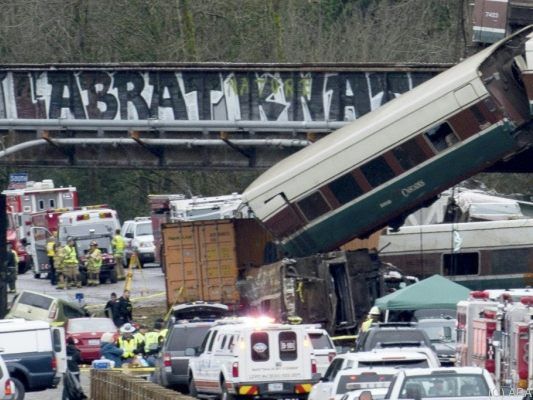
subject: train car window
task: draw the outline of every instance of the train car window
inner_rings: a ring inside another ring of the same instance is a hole
[[[328,186],[331,191],[335,197],[341,205],[345,204],[349,202],[364,193],[363,191],[357,183],[351,172],[338,178],[331,182]]]
[[[420,146],[416,143],[416,139],[412,139],[396,147],[392,151],[402,168],[406,171],[425,161],[427,158],[424,153]]]
[[[425,135],[429,140],[437,152],[440,152],[452,146],[459,141],[453,130],[449,124],[445,122],[432,128],[425,133]]]
[[[372,187],[376,187],[382,184],[395,177],[395,175],[393,171],[382,156],[380,156],[372,160],[361,166],[361,170]]]
[[[479,253],[475,252],[469,253],[461,253],[443,254],[443,276],[466,275],[475,275],[479,274]]]
[[[309,222],[315,219],[329,211],[330,211],[330,208],[320,193],[321,192],[315,192],[302,200],[297,203],[300,209]]]

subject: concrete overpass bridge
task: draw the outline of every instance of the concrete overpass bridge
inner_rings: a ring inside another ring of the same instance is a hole
[[[197,169],[215,170],[264,169],[322,136],[373,110],[451,66],[447,64],[222,64],[159,64],[42,65],[11,65],[0,67],[0,165],[21,167],[46,166],[129,168]],[[532,172],[531,153],[525,154],[512,160],[498,164],[493,170],[502,171]]]

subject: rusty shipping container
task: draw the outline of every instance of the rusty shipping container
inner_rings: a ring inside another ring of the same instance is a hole
[[[252,267],[257,267],[263,264],[265,248],[272,238],[254,219],[234,219],[232,220],[186,221],[163,224],[162,229],[163,255],[166,268],[166,281],[167,301],[168,305],[200,300],[218,302],[231,305],[236,305],[241,301],[237,287],[237,280],[242,277],[245,269]]]

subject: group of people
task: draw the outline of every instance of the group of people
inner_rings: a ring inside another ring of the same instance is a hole
[[[104,333],[101,337],[100,351],[102,358],[112,361],[115,367],[121,367],[125,364],[137,364],[149,366],[154,366],[155,362],[155,358],[165,338],[166,331],[163,327],[163,322],[159,320],[154,323],[152,330],[144,325],[140,325],[137,329],[133,323],[126,323],[119,328],[120,335],[117,339],[116,335],[110,332]]]
[[[65,289],[71,287],[76,287],[80,288],[82,286],[79,272],[79,262],[75,242],[72,237],[67,238],[67,244],[62,246],[55,237],[50,237],[47,243],[47,254],[50,268],[49,277],[52,285],[57,287],[57,289]],[[87,268],[87,286],[96,286],[100,284],[100,271],[103,260],[102,253],[98,246],[98,242],[94,240],[90,242],[90,247],[86,255],[85,264]],[[123,262],[125,245],[125,241],[120,233],[120,229],[117,229],[111,243],[116,266],[117,276],[117,280],[124,280],[125,276]]]
[[[114,333],[104,333],[101,338],[101,356],[114,362],[115,367],[120,367],[124,363],[132,363],[141,359],[146,361],[147,365],[153,366],[155,358],[166,335],[166,329],[163,329],[163,320],[157,320],[151,330],[146,325],[141,325],[136,328],[132,318],[132,305],[130,299],[130,292],[126,289],[118,300],[116,293],[111,293],[110,299],[107,303],[104,310],[106,316],[112,319],[115,324],[119,329],[120,335],[117,339]]]

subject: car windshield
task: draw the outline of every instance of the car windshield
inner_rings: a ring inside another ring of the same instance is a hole
[[[410,368],[427,368],[429,367],[428,363],[426,359],[412,359],[408,360],[404,359],[382,359],[384,360],[360,361],[358,363],[358,367],[362,368],[371,367],[387,367]]]
[[[369,388],[372,386],[375,388],[380,387],[387,388],[395,375],[393,374],[381,374],[374,372],[363,372],[365,373],[345,375],[340,376],[339,381],[337,388],[337,394],[343,394],[350,390],[353,390]],[[370,384],[379,384],[381,383],[384,385],[367,385]]]
[[[333,347],[330,341],[329,339],[328,341],[328,336],[322,333],[309,333],[309,335],[313,349],[318,350],[329,349],[333,349]]]
[[[191,327],[183,326],[177,327],[175,326],[172,330],[170,338],[167,346],[169,351],[183,351],[188,348],[196,348],[200,346],[203,340],[205,335],[209,329],[211,325],[201,325],[203,326]]]
[[[46,310],[50,309],[50,306],[54,299],[53,298],[44,296],[37,293],[33,293],[24,291],[20,296],[19,301],[18,299],[18,304],[24,304]]]
[[[138,236],[142,236],[153,235],[153,232],[151,222],[146,222],[148,223],[142,223],[137,225],[136,228],[136,235]]]
[[[416,329],[404,330],[395,329],[393,330],[388,330],[376,331],[372,336],[368,338],[367,343],[365,343],[365,349],[368,350],[378,347],[378,343],[386,344],[391,343],[412,343],[413,345],[420,342],[425,343],[426,341],[425,337],[422,331]]]
[[[90,319],[70,319],[68,323],[68,332],[71,333],[94,332],[114,332],[117,330],[112,320],[107,318],[94,318]]]
[[[420,325],[420,328],[424,330],[428,335],[432,342],[440,342],[444,341],[447,342],[456,340],[455,333],[455,329],[452,328],[452,326],[438,325]]]
[[[485,380],[481,374],[464,374],[449,373],[437,375],[435,374],[419,376],[407,376],[404,381],[400,393],[400,398],[408,399],[419,398],[434,398],[438,397],[457,398],[488,396],[490,395],[488,387]]]

